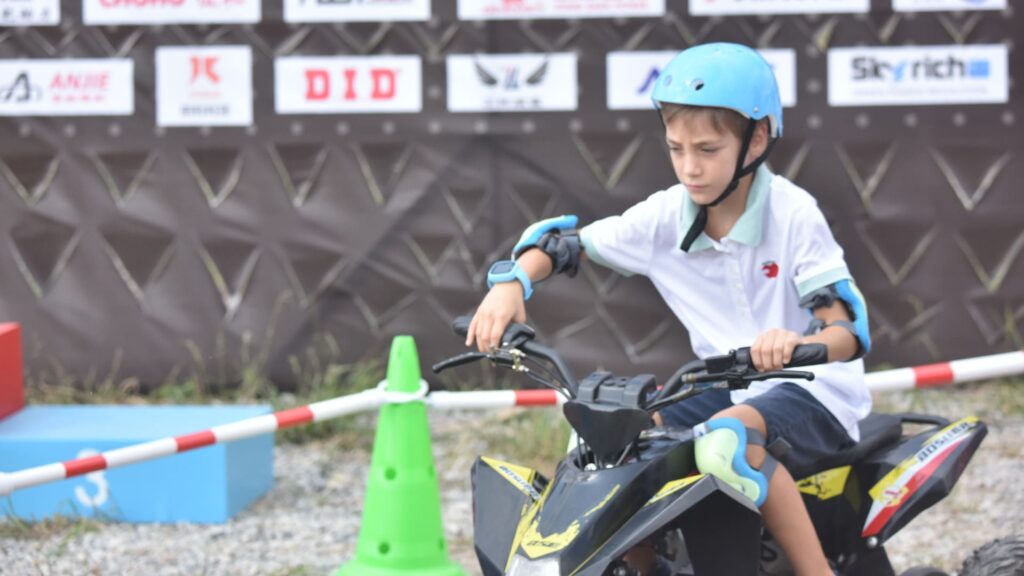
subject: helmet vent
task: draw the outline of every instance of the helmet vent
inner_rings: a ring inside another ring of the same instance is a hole
[[[698,78],[698,79],[693,80],[691,83],[691,88],[695,91],[699,91],[703,88],[705,84],[703,80]]]

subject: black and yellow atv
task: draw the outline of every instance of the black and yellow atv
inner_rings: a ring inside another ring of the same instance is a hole
[[[511,324],[502,338],[503,347],[489,353],[467,352],[434,365],[434,372],[481,359],[509,368],[567,395],[563,410],[577,437],[551,480],[525,467],[481,456],[472,467],[475,544],[483,575],[520,576],[599,575],[632,576],[641,571],[624,557],[639,546],[653,547],[658,557],[654,573],[728,576],[792,574],[787,560],[763,528],[760,515],[753,502],[717,478],[699,473],[694,460],[694,440],[692,430],[655,426],[650,415],[661,408],[713,388],[742,388],[759,379],[813,379],[813,373],[800,371],[757,372],[752,366],[748,348],[686,364],[659,390],[652,375],[621,377],[598,371],[577,382],[557,351],[534,341],[534,330],[523,324]],[[972,416],[953,422],[932,415],[875,413],[860,422],[861,441],[851,448],[815,463],[812,468],[790,471],[798,483],[827,556],[841,575],[894,576],[883,543],[916,516],[948,494],[988,431],[985,424]],[[787,369],[826,362],[824,345],[800,345]],[[903,573],[916,576],[945,575],[941,570],[922,567]],[[455,321],[454,330],[464,337],[470,320],[464,316]]]

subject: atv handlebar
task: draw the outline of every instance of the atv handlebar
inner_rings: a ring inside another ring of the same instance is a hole
[[[744,387],[754,381],[781,378],[790,378],[814,380],[814,373],[788,370],[765,372],[759,372],[753,365],[748,346],[731,351],[727,354],[689,362],[677,371],[647,407],[656,409],[708,388],[708,385],[695,390],[694,385],[726,382],[730,389]],[[557,388],[555,383],[539,379],[523,363],[527,359],[548,361],[556,370],[560,383],[573,399],[577,396],[579,385],[569,367],[554,349],[533,341],[536,332],[530,327],[520,323],[510,323],[502,336],[500,348],[487,352],[467,352],[444,360],[433,365],[431,370],[436,374],[446,369],[487,358],[496,364],[512,367],[549,386]],[[828,362],[828,348],[823,343],[796,345],[789,362],[783,367],[792,368],[820,364]],[[453,321],[452,326],[455,333],[463,337],[467,337],[471,316],[460,316]]]

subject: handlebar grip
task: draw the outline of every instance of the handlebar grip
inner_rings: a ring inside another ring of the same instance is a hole
[[[452,327],[455,333],[463,337],[467,336],[469,327],[473,316],[466,315],[457,317],[452,323]]]
[[[785,365],[785,368],[791,368],[828,363],[828,348],[825,344],[817,343],[805,344],[796,346],[793,352],[790,362]]]

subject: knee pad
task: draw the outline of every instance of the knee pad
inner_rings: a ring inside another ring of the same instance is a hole
[[[712,475],[724,481],[752,500],[759,508],[763,503],[768,493],[768,481],[775,465],[775,461],[768,453],[761,470],[753,469],[746,460],[746,446],[750,443],[763,445],[764,441],[759,432],[751,430],[757,437],[748,442],[748,431],[739,419],[726,417],[712,419],[694,428],[694,432],[697,437],[695,444],[695,456],[698,469],[703,473]]]

